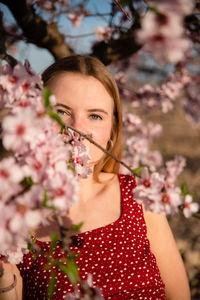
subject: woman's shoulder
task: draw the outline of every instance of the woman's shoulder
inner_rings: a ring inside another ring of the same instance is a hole
[[[152,252],[155,256],[161,275],[166,287],[166,293],[169,299],[190,299],[190,295],[188,283],[186,274],[183,262],[175,241],[174,237],[167,220],[166,216],[163,214],[154,213],[149,211],[144,211],[144,216],[147,228],[147,236],[150,242],[150,247]],[[175,273],[176,279],[176,284],[174,284],[174,277],[170,275]]]

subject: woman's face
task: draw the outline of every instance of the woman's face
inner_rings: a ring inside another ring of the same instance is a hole
[[[62,118],[65,124],[70,125],[83,132],[83,133],[92,135],[92,139],[103,147],[106,148],[111,135],[111,128],[112,130],[114,104],[113,100],[101,82],[92,76],[87,76],[77,73],[67,72],[63,72],[53,77],[49,82],[48,87],[56,97],[57,103],[56,107]],[[91,162],[94,165],[103,156],[103,152],[90,142],[85,140],[84,143],[88,145],[90,150]]]

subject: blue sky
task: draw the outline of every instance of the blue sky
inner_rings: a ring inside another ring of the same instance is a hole
[[[40,73],[49,65],[54,61],[53,57],[47,50],[39,48],[31,44],[27,44],[21,41],[18,45],[18,52],[15,57],[22,62],[26,59],[28,59],[32,67],[35,72]],[[106,26],[106,21],[99,17],[91,17],[85,18],[83,22],[81,27],[72,27],[70,21],[64,16],[60,19],[61,31],[63,33],[67,33],[71,35],[78,35],[86,33],[91,33],[98,25]],[[91,41],[94,40],[94,36],[76,39],[69,39],[70,43],[72,44],[75,49],[77,53],[88,53],[90,49]],[[111,8],[109,0],[90,0],[87,5],[87,9],[100,13],[109,13]],[[2,10],[5,18],[8,23],[13,19],[12,16],[8,10],[4,5],[0,4],[0,10]],[[73,0],[70,1],[73,2]]]

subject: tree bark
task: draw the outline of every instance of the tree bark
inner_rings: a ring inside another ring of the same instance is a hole
[[[93,50],[91,55],[93,55],[99,58],[103,63],[107,65],[111,63],[130,56],[138,51],[141,47],[141,45],[137,44],[134,38],[134,33],[133,29],[130,29],[129,31],[120,35],[119,39],[111,39],[107,44],[103,41],[94,45],[92,50]]]
[[[22,30],[24,38],[27,43],[32,43],[39,47],[47,49],[53,56],[56,60],[60,58],[74,54],[74,50],[71,49],[67,43],[64,35],[60,33],[58,28],[57,23],[49,24],[40,16],[36,14],[33,7],[27,5],[25,0],[0,0],[3,3],[9,8],[13,15],[17,23]],[[126,32],[121,32],[119,39],[111,39],[107,44],[103,41],[95,44],[92,49],[90,55],[95,56],[100,59],[103,63],[107,65],[120,59],[126,58],[139,50],[141,46],[136,43],[133,33],[135,28],[135,23],[133,27]]]
[[[33,8],[27,5],[25,0],[0,0],[4,4],[9,8],[13,15],[17,23],[22,30],[26,42],[35,44],[37,46],[43,48],[47,48],[54,57],[56,59],[71,55],[75,52],[69,47],[65,41],[65,36],[59,32],[58,27],[56,23],[52,24],[49,24],[38,15],[35,12]]]

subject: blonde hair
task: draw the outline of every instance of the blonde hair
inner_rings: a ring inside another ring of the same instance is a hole
[[[58,74],[62,72],[75,72],[84,75],[92,76],[101,82],[114,101],[113,121],[111,133],[111,143],[108,143],[107,150],[113,154],[119,159],[121,158],[121,142],[122,120],[122,114],[119,93],[116,83],[114,79],[107,69],[97,58],[90,56],[73,55],[61,59],[57,61],[51,65],[43,72],[42,77],[45,86],[48,82],[48,81]],[[111,157],[105,154],[103,156],[94,167],[94,178],[99,181],[98,177],[100,172],[115,173],[119,173],[119,163],[117,162]]]

